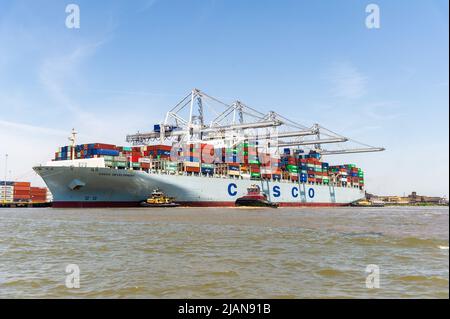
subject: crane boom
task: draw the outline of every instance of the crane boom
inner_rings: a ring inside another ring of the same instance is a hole
[[[320,152],[323,155],[335,155],[346,154],[359,153],[374,152],[378,152],[385,151],[385,148],[380,148],[375,147],[371,148],[367,148],[351,149],[344,150],[328,151],[325,150]]]
[[[262,121],[260,122],[239,124],[223,126],[215,127],[204,128],[194,129],[193,133],[208,133],[224,131],[231,130],[235,130],[255,128],[275,127],[283,124],[279,121]],[[162,137],[164,138],[180,136],[189,135],[191,132],[187,130],[180,130],[176,131],[153,132],[143,133],[138,133],[126,136],[126,141],[131,143],[154,139]]]
[[[309,145],[322,144],[339,143],[348,141],[348,139],[346,138],[331,138],[329,139],[310,140],[306,141],[290,142],[282,143],[278,144],[278,147],[287,147],[296,146]]]

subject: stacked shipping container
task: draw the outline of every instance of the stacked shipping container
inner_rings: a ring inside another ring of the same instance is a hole
[[[364,187],[364,175],[361,169],[351,164],[336,166],[331,166],[327,163],[321,161],[320,153],[312,152],[306,154],[301,150],[284,149],[281,156],[258,152],[258,145],[246,142],[228,148],[215,149],[212,145],[202,143],[185,145],[176,150],[175,154],[171,154],[172,146],[159,145],[136,147],[124,147],[99,143],[78,145],[74,147],[66,146],[59,149],[55,156],[55,160],[77,159],[103,157],[107,167],[122,169],[128,168],[138,170],[162,170],[174,174],[178,172],[206,176],[213,175],[234,176],[232,177],[248,176],[252,179],[260,179],[287,180],[295,182],[326,185],[330,183],[341,186]],[[171,162],[171,155],[177,157],[179,161]]]
[[[8,203],[19,202],[42,203],[47,201],[48,192],[47,188],[31,187],[31,183],[27,182],[0,181],[0,202],[4,202]]]
[[[350,186],[363,188],[365,184],[364,181],[364,174],[361,168],[357,168],[355,164],[345,164],[347,165],[330,166],[329,170],[332,175],[337,183],[343,186]]]

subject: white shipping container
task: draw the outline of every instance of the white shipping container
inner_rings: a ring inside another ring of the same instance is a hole
[[[0,198],[9,197],[11,197],[15,194],[11,193],[0,193]]]
[[[140,158],[139,157],[138,162],[143,163],[145,163],[150,164],[151,162],[152,161],[148,158]]]
[[[184,162],[184,166],[187,167],[200,167],[200,163],[198,162]]]

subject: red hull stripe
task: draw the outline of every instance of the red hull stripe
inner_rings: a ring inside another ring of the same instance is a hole
[[[71,202],[67,201],[63,202],[53,202],[53,208],[89,208],[112,207],[139,207],[140,202]],[[213,202],[207,201],[198,201],[194,202],[178,202],[180,205],[188,207],[235,207],[235,201],[226,201],[222,202],[218,201]],[[280,207],[328,207],[349,206],[349,204],[337,203],[308,203],[282,202],[284,203],[279,203]]]

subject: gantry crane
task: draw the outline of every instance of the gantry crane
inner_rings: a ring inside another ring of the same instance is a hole
[[[318,124],[308,127],[290,120],[274,111],[265,114],[239,101],[228,104],[197,89],[193,90],[171,109],[167,113],[164,121],[156,125],[153,131],[149,132],[127,135],[126,141],[135,145],[145,145],[158,140],[161,144],[170,141],[192,143],[206,141],[214,145],[224,145],[231,146],[243,141],[255,141],[260,144],[265,144],[277,150],[281,148],[306,147],[312,146],[311,150],[326,155],[372,152],[385,151],[383,147],[375,147],[359,142],[338,134]],[[360,146],[355,148],[332,149],[326,150],[321,145],[343,143],[352,141]],[[208,118],[204,110],[208,107],[214,114],[213,118]],[[218,106],[221,111],[216,111]]]

